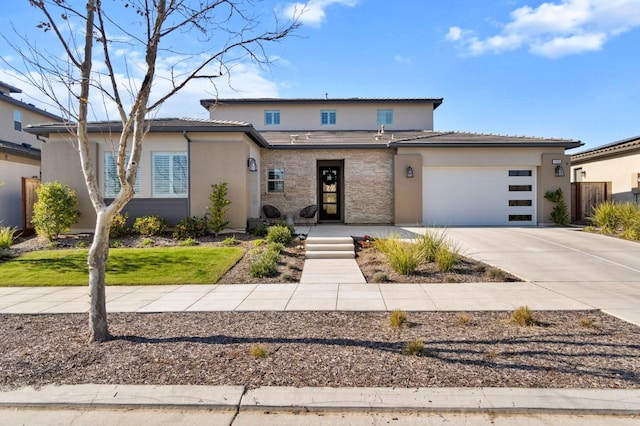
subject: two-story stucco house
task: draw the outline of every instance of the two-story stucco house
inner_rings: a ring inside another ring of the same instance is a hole
[[[211,118],[226,120],[240,119],[251,122],[270,146],[260,151],[259,167],[261,204],[272,204],[285,212],[294,212],[309,204],[318,204],[318,222],[445,225],[532,225],[548,223],[552,205],[544,199],[544,192],[562,188],[569,204],[569,162],[565,149],[581,146],[580,141],[433,131],[433,113],[442,103],[442,98],[396,99],[230,99],[204,100],[200,103],[210,111]],[[327,175],[336,180],[327,183]]]
[[[582,145],[580,141],[433,131],[433,115],[443,99],[232,99],[202,100],[200,104],[210,111],[210,120],[172,119],[152,119],[141,158],[136,197],[124,208],[133,217],[148,214],[160,214],[174,224],[186,216],[204,216],[212,183],[227,182],[232,203],[228,218],[233,228],[244,229],[248,218],[260,216],[264,205],[271,205],[300,221],[299,210],[309,205],[318,205],[318,213],[313,220],[320,223],[430,225],[534,225],[548,222],[552,206],[542,198],[546,191],[561,188],[569,195],[569,159],[564,150]],[[94,218],[83,181],[77,156],[70,144],[66,127],[58,124],[30,126],[29,132],[50,138],[43,151],[42,180],[61,180],[77,190],[82,214],[75,230],[91,230]],[[90,130],[99,183],[106,197],[118,189],[114,173],[112,132],[119,132],[119,123],[92,123]]]
[[[572,182],[611,182],[611,195],[613,201],[622,202],[631,201],[640,202],[640,136],[636,136],[597,147],[571,155]]]
[[[41,148],[43,142],[32,134],[24,132],[24,128],[30,124],[62,120],[61,118],[20,100],[13,98],[11,94],[20,94],[21,90],[0,81],[0,226],[7,226],[22,229],[29,227],[30,212],[22,211],[25,209],[23,195],[26,186],[30,186],[30,180],[40,180]]]

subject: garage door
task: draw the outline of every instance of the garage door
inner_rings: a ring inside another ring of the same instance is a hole
[[[423,221],[425,225],[450,226],[507,226],[536,225],[536,205],[535,168],[473,168],[451,167],[444,168],[424,167],[423,172]]]

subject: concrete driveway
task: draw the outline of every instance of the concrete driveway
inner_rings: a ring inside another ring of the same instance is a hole
[[[459,243],[464,254],[505,270],[525,280],[628,320],[640,321],[640,243],[589,233],[573,228],[449,228],[446,233],[449,238]]]

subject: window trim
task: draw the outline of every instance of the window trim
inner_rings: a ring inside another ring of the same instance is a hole
[[[321,126],[332,126],[337,124],[337,111],[334,109],[325,109],[321,110],[320,122]],[[325,116],[326,118],[326,123],[325,120]]]
[[[264,113],[264,125],[267,126],[276,126],[280,125],[281,121],[281,114],[280,110],[265,110]]]
[[[266,179],[267,189],[267,193],[284,193],[285,189],[285,168],[269,168],[266,172],[267,174]],[[270,176],[274,176],[273,178]]]
[[[151,179],[152,195],[153,198],[188,198],[189,192],[189,159],[186,151],[160,151],[156,152],[152,152],[152,181]],[[169,168],[168,172],[169,184],[169,193],[160,193],[156,192],[156,158],[160,156],[169,156]],[[177,193],[174,191],[175,185],[174,186],[173,159],[175,157],[184,157],[186,161],[185,166],[185,189],[184,193]]]
[[[393,109],[378,109],[377,112],[377,125],[380,126],[384,125],[385,126],[389,125],[393,125]],[[386,120],[389,118],[390,116],[390,120]]]
[[[20,132],[22,131],[22,112],[19,110],[14,110],[13,113],[13,118],[14,130]]]

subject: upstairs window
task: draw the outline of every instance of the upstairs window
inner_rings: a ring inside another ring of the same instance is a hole
[[[14,111],[14,130],[17,131],[22,131],[22,116],[21,111],[15,110]]]
[[[116,197],[121,187],[117,169],[117,153],[105,152],[104,159],[104,178],[105,198],[112,198]],[[140,192],[140,187],[139,176],[140,166],[136,173],[136,181],[134,186],[135,196],[137,197]],[[130,157],[130,153],[126,153],[125,162],[128,163]]]
[[[266,110],[265,112],[264,121],[266,126],[271,126],[280,125],[280,111],[278,110]]]
[[[170,197],[183,198],[187,197],[188,187],[188,165],[186,152],[157,152],[153,154],[153,197]]]
[[[393,110],[389,109],[379,109],[381,110],[377,110],[377,124],[378,126],[385,125],[392,125],[393,123]]]
[[[336,111],[334,110],[322,110],[321,113],[321,125],[335,125],[336,123]]]

